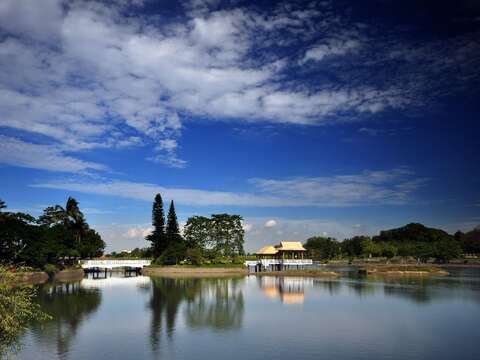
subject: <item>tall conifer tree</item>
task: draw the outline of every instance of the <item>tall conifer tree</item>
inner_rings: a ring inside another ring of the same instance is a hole
[[[179,227],[177,218],[176,214],[173,200],[172,199],[170,206],[167,218],[167,224],[166,233],[168,238],[173,240],[178,234],[179,236]]]
[[[145,238],[152,243],[152,251],[154,256],[156,257],[160,256],[167,246],[167,239],[165,235],[165,219],[163,207],[163,201],[161,195],[157,194],[155,197],[152,209],[152,224],[154,229],[152,233]]]

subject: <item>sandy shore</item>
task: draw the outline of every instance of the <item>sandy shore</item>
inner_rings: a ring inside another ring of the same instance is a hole
[[[155,276],[157,275],[161,276],[166,275],[173,276],[171,275],[184,276],[197,276],[202,277],[211,275],[216,276],[248,275],[248,270],[243,268],[214,268],[192,267],[186,267],[166,266],[164,267],[144,267],[142,270],[142,275],[151,276]]]

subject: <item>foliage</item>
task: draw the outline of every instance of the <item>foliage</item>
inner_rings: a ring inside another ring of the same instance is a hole
[[[453,259],[461,257],[462,253],[471,254],[480,254],[480,230],[476,229],[465,234],[458,231],[454,237],[442,230],[426,227],[416,222],[399,228],[381,231],[379,235],[372,238],[365,236],[356,236],[350,239],[346,239],[338,244],[335,239],[319,237],[310,238],[305,245],[313,258],[325,260],[343,257],[352,259],[356,257],[383,257],[389,260],[397,256],[405,258],[412,257],[421,262],[426,262],[432,259],[438,262],[448,262]]]
[[[102,255],[105,244],[98,233],[89,227],[75,199],[69,198],[65,207],[58,205],[47,207],[38,220],[27,214],[6,212],[0,212],[0,258],[4,262],[14,264],[18,266],[24,265],[41,268],[47,263],[56,264],[69,263],[71,258],[84,257],[92,257]]]
[[[213,214],[210,220],[210,224],[209,228],[211,236],[213,248],[213,253],[218,256],[219,255],[230,257],[238,255],[244,255],[245,253],[243,248],[244,240],[244,230],[242,224],[242,217],[238,215],[220,214]]]
[[[161,195],[157,194],[155,197],[152,209],[152,220],[153,230],[151,234],[146,237],[147,241],[151,242],[151,247],[153,255],[156,258],[161,255],[168,245],[166,236],[165,231],[165,219],[163,207],[163,201]]]
[[[308,251],[310,256],[315,259],[319,259],[324,260],[337,258],[341,253],[341,246],[336,239],[328,237],[322,237],[318,236],[316,237],[312,237],[307,240],[305,247]]]
[[[56,265],[52,264],[46,264],[43,269],[44,269],[45,273],[46,272],[50,275],[57,273],[59,270],[59,269]]]
[[[232,259],[236,259],[244,254],[243,243],[244,245],[244,231],[242,225],[242,217],[238,215],[220,214],[213,214],[210,218],[202,216],[194,216],[189,218],[186,223],[183,230],[185,245],[191,254],[194,254],[196,259],[201,259],[206,262],[222,263],[225,258],[225,263],[231,263]]]
[[[112,258],[133,259],[148,259],[153,257],[153,253],[151,248],[136,248],[129,252],[125,252],[123,251],[118,253],[116,252],[112,252],[112,253],[107,255],[107,256]]]
[[[34,303],[34,299],[36,292],[34,288],[30,286],[18,286],[15,281],[15,276],[7,271],[2,267],[0,267],[0,357],[9,353],[17,351],[20,347],[19,338],[25,330],[29,321],[34,320],[44,320],[50,318],[41,311],[39,305]]]
[[[469,232],[465,233],[456,233],[456,239],[458,240],[463,252],[466,254],[480,254],[480,228],[476,228]]]
[[[417,223],[411,223],[402,227],[394,229],[389,230],[381,231],[379,235],[374,237],[373,240],[376,242],[405,242],[409,241],[414,242],[425,242],[430,243],[442,240],[451,239],[451,235],[440,229],[429,228],[421,224]]]
[[[192,247],[194,248],[187,248],[185,256],[188,263],[194,265],[201,265],[203,264],[205,260],[202,253],[201,249],[197,247]]]
[[[345,239],[341,244],[342,253],[346,255],[347,257],[352,258],[361,256],[363,252],[362,245],[363,241],[368,237],[360,236],[356,236],[350,239]]]

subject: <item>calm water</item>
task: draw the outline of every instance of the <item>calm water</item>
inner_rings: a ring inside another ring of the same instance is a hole
[[[66,284],[48,284],[41,287],[39,300],[44,310],[54,316],[54,320],[41,324],[33,324],[24,339],[24,348],[17,358],[25,359],[248,359],[479,359],[478,347],[480,319],[480,270],[452,270],[452,277],[424,280],[396,280],[364,279],[352,276],[346,268],[344,277],[333,280],[305,278],[246,277],[240,278],[204,278],[182,279],[138,277],[124,278],[119,276],[106,279],[85,279],[81,282]]]

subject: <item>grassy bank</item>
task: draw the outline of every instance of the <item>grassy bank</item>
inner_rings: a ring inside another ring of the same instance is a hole
[[[359,274],[374,275],[379,275],[402,276],[428,276],[433,275],[437,276],[441,275],[445,276],[450,274],[448,272],[436,266],[431,266],[425,265],[421,266],[415,265],[370,265],[359,269]]]

